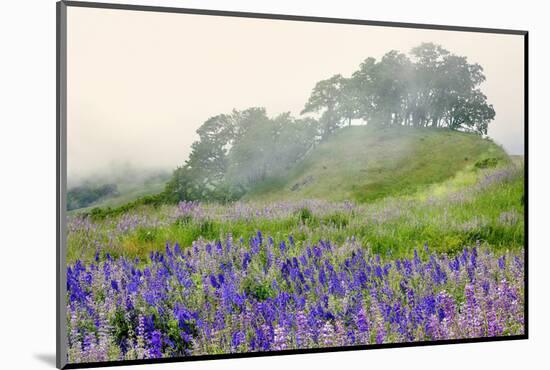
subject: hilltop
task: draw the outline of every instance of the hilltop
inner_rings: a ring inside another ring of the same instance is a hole
[[[283,175],[263,181],[245,196],[245,200],[293,200],[310,198],[323,199],[334,201],[350,200],[360,202],[368,202],[389,196],[402,195],[413,193],[428,185],[441,182],[453,176],[458,172],[467,168],[492,166],[511,161],[505,151],[493,142],[476,134],[460,132],[447,129],[429,129],[402,127],[385,127],[351,126],[340,130],[326,141],[319,144],[300,162]]]

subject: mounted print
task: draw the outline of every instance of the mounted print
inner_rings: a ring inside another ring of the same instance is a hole
[[[58,3],[58,368],[68,368],[472,342],[527,338],[527,32],[522,31],[153,7],[68,1]]]

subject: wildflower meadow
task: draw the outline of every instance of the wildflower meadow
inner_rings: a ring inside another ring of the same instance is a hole
[[[89,215],[71,214],[68,226],[67,302],[68,360],[73,363],[250,352],[256,352],[517,335],[524,332],[524,286],[523,221],[521,213],[522,167],[516,164],[464,175],[415,195],[386,200],[372,205],[314,200],[289,201],[264,204],[241,202],[222,204],[180,202],[177,206],[149,207],[108,218],[96,219]]]

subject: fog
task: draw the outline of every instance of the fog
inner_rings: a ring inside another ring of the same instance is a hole
[[[126,185],[145,184],[149,182],[161,179],[169,179],[171,173],[171,169],[161,165],[157,166],[136,165],[129,161],[123,162],[117,162],[113,161],[96,167],[90,167],[85,171],[75,171],[67,178],[67,185],[69,189],[85,184],[99,185],[106,184]]]
[[[266,107],[270,117],[288,111],[298,117],[316,82],[338,73],[348,77],[366,57],[378,58],[393,49],[406,53],[422,42],[435,42],[455,54],[467,56],[469,63],[480,63],[488,80],[480,87],[496,110],[496,118],[489,126],[489,136],[512,154],[523,154],[524,122],[523,38],[519,36],[475,33],[268,20],[68,7],[68,177],[72,182],[100,173],[107,173],[121,164],[136,168],[169,170],[184,163],[196,138],[195,130],[210,116],[255,106]]]

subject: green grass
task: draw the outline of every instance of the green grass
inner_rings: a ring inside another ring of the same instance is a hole
[[[336,201],[351,200],[358,202],[370,202],[391,196],[413,194],[432,184],[444,181],[454,176],[459,171],[477,166],[491,166],[508,163],[509,158],[502,148],[487,139],[483,139],[479,135],[442,129],[424,129],[401,127],[385,127],[353,126],[342,130],[327,141],[317,146],[305,159],[286,174],[259,184],[244,198],[248,200],[276,200],[287,199],[292,200],[310,198]]]
[[[103,198],[94,203],[90,204],[89,206],[69,211],[69,214],[72,214],[84,212],[88,212],[95,208],[114,208],[123,206],[143,197],[154,195],[163,192],[166,184],[166,178],[158,178],[153,181],[141,182],[134,184],[122,183],[124,184],[118,184],[118,195]]]
[[[235,219],[223,217],[224,205],[203,205],[209,216],[200,218],[189,216],[173,219],[167,218],[175,209],[170,206],[141,206],[132,211],[136,214],[161,220],[160,226],[138,228],[126,234],[113,232],[116,223],[122,215],[97,221],[95,231],[91,233],[79,232],[70,234],[68,240],[68,261],[92,259],[96,249],[93,244],[100,245],[102,250],[112,255],[145,258],[152,251],[163,250],[166,242],[179,242],[183,248],[191,247],[193,241],[202,238],[208,240],[225,239],[230,233],[235,241],[242,237],[247,240],[259,230],[277,240],[284,240],[291,234],[298,243],[316,243],[321,239],[342,243],[353,237],[374,252],[385,256],[398,257],[410,256],[414,249],[422,250],[425,243],[431,250],[452,255],[466,246],[480,242],[493,249],[506,250],[523,248],[524,242],[524,206],[522,201],[524,185],[522,160],[515,159],[513,163],[506,163],[493,168],[480,169],[473,166],[465,168],[443,182],[425,186],[415,193],[396,195],[358,206],[349,211],[329,209],[325,212],[316,212],[306,207],[276,218],[254,217],[250,219]],[[504,180],[482,187],[485,176],[504,171],[510,175]],[[251,204],[261,210],[264,204]]]

